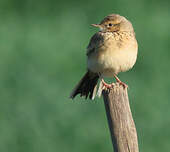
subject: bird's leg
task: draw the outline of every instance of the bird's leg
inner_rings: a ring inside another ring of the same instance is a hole
[[[101,79],[103,86],[107,88],[108,89],[112,88],[113,86],[113,84],[108,84],[103,80],[105,79]]]
[[[114,74],[114,78],[115,78],[117,82],[125,88],[128,88],[128,85],[123,82]]]

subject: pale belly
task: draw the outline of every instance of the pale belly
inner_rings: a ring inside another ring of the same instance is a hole
[[[103,50],[100,50],[92,54],[88,57],[87,64],[89,70],[96,73],[100,73],[102,77],[113,77],[114,74],[118,74],[120,72],[124,72],[132,68],[134,65],[136,61],[137,55],[137,47],[131,47],[133,48],[128,48],[121,50],[116,51],[116,49],[114,50],[109,49],[111,48],[104,48],[104,52]]]

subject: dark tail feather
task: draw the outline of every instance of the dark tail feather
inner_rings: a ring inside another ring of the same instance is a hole
[[[97,83],[99,78],[98,74],[90,72],[89,70],[80,81],[75,87],[72,92],[70,96],[71,99],[72,97],[72,99],[78,94],[80,94],[80,96],[85,96],[86,100],[89,95],[89,98],[93,100],[96,94],[97,87]]]

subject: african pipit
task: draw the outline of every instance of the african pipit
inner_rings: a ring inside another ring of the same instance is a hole
[[[77,85],[75,87],[72,92],[70,96],[73,99],[78,93],[81,96],[89,97],[90,99],[94,99],[96,92],[97,83],[99,78],[102,80],[103,85],[107,88],[111,88],[113,84],[108,84],[102,79],[105,77],[114,77],[118,83],[124,87],[124,88],[128,86],[125,83],[121,82],[117,76],[118,72],[124,72],[132,68],[136,62],[138,49],[138,45],[135,36],[134,30],[132,25],[130,21],[129,21],[124,17],[117,14],[112,14],[107,16],[98,24],[93,24],[91,25],[97,27],[101,30],[94,34],[91,39],[87,48],[87,72]]]

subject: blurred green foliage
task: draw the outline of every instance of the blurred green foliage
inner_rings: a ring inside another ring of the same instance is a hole
[[[51,0],[26,0],[0,0],[0,95],[0,152],[7,152],[84,152],[91,151],[95,152],[112,151],[112,146],[102,99],[96,98],[94,102],[77,97],[73,102],[68,97],[73,87],[86,71],[86,62],[85,49],[91,36],[97,31],[89,25],[92,23],[97,23],[105,16],[112,13],[118,13],[126,17],[132,22],[136,32],[136,36],[139,44],[139,53],[137,62],[134,68],[130,71],[119,75],[122,81],[126,82],[129,86],[129,96],[132,110],[138,133],[140,151],[157,152],[170,150],[169,139],[170,141],[170,121],[169,117],[170,113],[170,79],[170,72],[169,68],[170,62],[170,34],[169,30],[170,24],[170,2],[158,0],[144,0],[140,1],[114,0],[101,1],[81,0],[59,1]]]

